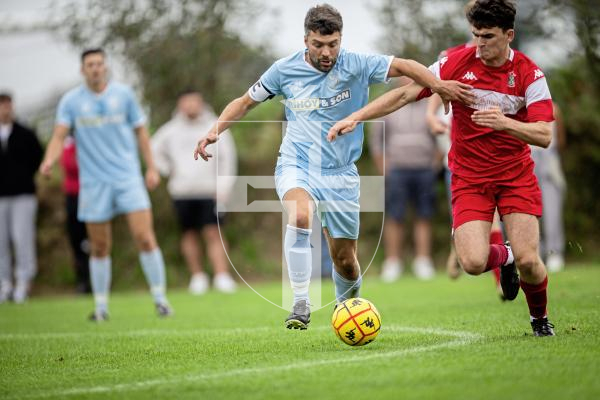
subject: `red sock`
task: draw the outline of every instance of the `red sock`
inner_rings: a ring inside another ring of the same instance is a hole
[[[490,234],[490,239],[489,243],[492,244],[499,245],[503,245],[504,241],[503,239],[503,235],[501,230],[492,230]],[[500,269],[498,268],[494,268],[493,270],[492,268],[493,275],[497,286],[500,285]],[[503,262],[502,265],[504,264]]]
[[[489,243],[492,244],[503,244],[504,242],[502,232],[501,230],[492,230],[490,234],[490,239]]]
[[[503,245],[496,244],[492,244],[490,247],[488,259],[485,271],[487,271],[498,268],[506,263],[508,256],[508,252],[507,248]]]
[[[500,268],[494,268],[493,270],[492,268],[493,275],[497,286],[501,285],[500,284]]]
[[[547,275],[542,282],[538,284],[530,284],[520,280],[520,286],[525,294],[531,316],[536,319],[546,316],[547,312],[546,308],[547,304],[547,290],[548,278]]]

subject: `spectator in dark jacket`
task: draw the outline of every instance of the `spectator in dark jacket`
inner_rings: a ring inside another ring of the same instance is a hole
[[[42,156],[42,148],[34,132],[15,121],[11,95],[4,93],[0,93],[0,303],[12,299],[17,303],[23,303],[27,298],[31,283],[37,271],[37,266],[35,240],[35,224],[37,209],[37,202],[35,191],[34,176],[40,164]],[[12,271],[12,262],[13,258],[15,266],[14,278]],[[15,253],[11,257],[11,245]]]

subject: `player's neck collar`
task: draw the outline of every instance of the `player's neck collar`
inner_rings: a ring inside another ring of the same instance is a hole
[[[96,96],[101,96],[106,93],[110,85],[110,81],[106,81],[104,86],[102,90],[99,92],[96,91],[85,82],[84,85],[87,90],[92,94]]]

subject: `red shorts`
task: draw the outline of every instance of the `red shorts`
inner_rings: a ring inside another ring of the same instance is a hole
[[[542,196],[537,179],[533,172],[533,162],[525,167],[521,173],[517,174],[515,178],[509,181],[494,180],[492,177],[481,182],[472,182],[467,179],[452,174],[451,190],[452,194],[453,230],[468,221],[480,220],[492,222],[496,206],[501,217],[511,213],[522,213],[542,217]]]

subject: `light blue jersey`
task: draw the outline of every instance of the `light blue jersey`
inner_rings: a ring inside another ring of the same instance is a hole
[[[249,91],[249,95],[256,101],[262,101],[260,94],[263,88],[272,95],[283,95],[287,124],[286,134],[280,148],[280,152],[283,158],[295,159],[299,166],[307,166],[328,169],[345,167],[355,162],[360,158],[363,142],[363,124],[359,124],[352,134],[340,137],[331,144],[326,140],[327,132],[335,122],[343,119],[367,104],[370,84],[385,82],[393,57],[380,55],[366,55],[348,52],[341,48],[336,64],[330,72],[319,71],[305,60],[306,50],[300,51],[288,57],[278,60],[262,75],[259,81]]]
[[[365,55],[348,52],[342,49],[332,70],[326,73],[316,69],[305,60],[306,49],[275,62],[249,90],[250,97],[256,101],[262,101],[275,95],[283,94],[284,98],[287,126],[275,172],[276,189],[279,197],[283,200],[287,192],[295,188],[302,188],[310,194],[315,202],[322,225],[333,238],[357,239],[359,234],[359,212],[360,180],[355,164],[361,155],[363,143],[363,124],[359,124],[352,134],[339,137],[331,144],[325,139],[331,126],[367,104],[370,84],[386,81],[393,56]]]
[[[137,139],[134,129],[145,124],[145,119],[131,89],[119,83],[109,83],[105,90],[99,94],[94,93],[85,84],[73,89],[64,95],[59,104],[56,119],[56,124],[67,126],[74,130],[77,146],[77,157],[81,184],[79,196],[78,219],[87,222],[102,222],[107,221],[117,214],[127,213],[150,208],[150,202],[141,172]]]
[[[105,183],[124,182],[141,179],[141,171],[136,134],[133,129],[145,124],[145,118],[131,89],[123,84],[111,82],[102,93],[98,94],[91,91],[85,84],[75,88],[64,95],[59,104],[55,123],[73,128],[76,137],[78,162],[80,170],[80,179],[83,184],[89,182],[101,182]]]

